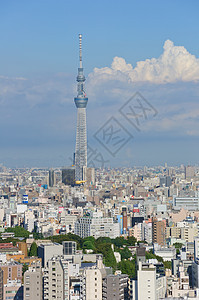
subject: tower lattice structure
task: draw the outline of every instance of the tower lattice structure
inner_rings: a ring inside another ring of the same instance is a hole
[[[75,104],[77,108],[77,120],[76,137],[75,158],[75,177],[76,181],[80,181],[83,180],[83,167],[87,167],[87,136],[86,115],[86,108],[88,100],[86,96],[84,85],[85,81],[85,77],[83,73],[82,60],[82,36],[83,35],[79,34],[79,60],[80,64],[78,69],[77,84],[77,97],[74,98]]]

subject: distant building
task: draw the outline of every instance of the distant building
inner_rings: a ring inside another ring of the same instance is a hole
[[[77,243],[73,241],[64,241],[62,242],[63,248],[63,254],[66,255],[75,255],[76,253],[77,247]]]
[[[44,268],[47,264],[48,260],[52,258],[55,255],[63,255],[63,245],[61,245],[57,243],[50,243],[48,244],[41,244],[38,248],[38,257],[42,258],[42,265]]]
[[[174,209],[179,210],[182,208],[189,210],[194,210],[192,211],[199,210],[199,197],[179,197],[173,196],[173,205]]]
[[[85,180],[88,186],[89,185],[94,185],[95,183],[95,169],[93,168],[89,168],[85,166],[83,168],[83,180]]]
[[[86,237],[92,236],[96,238],[102,237],[106,237],[115,238],[119,236],[120,236],[120,227],[119,223],[115,223],[113,222],[113,218],[96,218],[84,217],[78,219],[75,224],[75,234],[78,235],[83,238]]]
[[[166,245],[165,244],[165,223],[163,221],[159,221],[155,219],[152,222],[152,240],[153,244],[156,243],[157,243],[162,246]]]
[[[185,169],[185,179],[193,179],[195,175],[195,168],[192,166],[186,166]]]
[[[49,170],[49,187],[53,187],[56,183],[55,173],[54,170],[50,169],[52,170]]]
[[[163,176],[165,177],[160,177],[160,187],[166,186],[164,187],[170,187],[172,183],[171,178],[170,176]]]
[[[75,168],[73,167],[70,167],[62,169],[62,183],[64,183],[66,185],[74,186],[75,184]]]

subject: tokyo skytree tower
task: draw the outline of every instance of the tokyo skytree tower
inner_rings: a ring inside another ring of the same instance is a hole
[[[84,87],[85,77],[83,73],[82,60],[82,36],[83,35],[79,34],[79,60],[80,64],[78,69],[77,84],[77,97],[74,98],[75,104],[77,108],[77,119],[76,138],[75,159],[75,177],[76,181],[80,181],[83,180],[83,166],[87,167],[87,137],[86,116],[86,108],[88,100],[88,99],[86,95]]]

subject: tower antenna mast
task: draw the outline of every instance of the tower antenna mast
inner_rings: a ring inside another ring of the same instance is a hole
[[[80,68],[82,68],[82,34],[79,34],[79,56],[80,64]]]

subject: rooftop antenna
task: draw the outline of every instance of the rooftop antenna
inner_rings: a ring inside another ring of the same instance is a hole
[[[80,64],[80,68],[82,68],[82,34],[79,34],[79,56]]]

